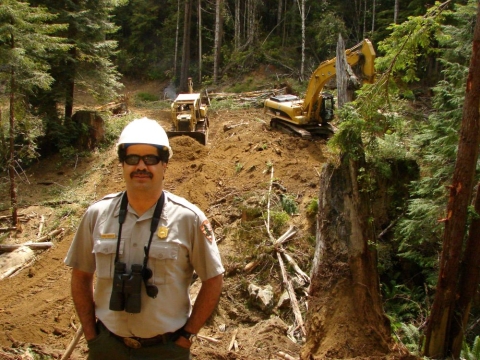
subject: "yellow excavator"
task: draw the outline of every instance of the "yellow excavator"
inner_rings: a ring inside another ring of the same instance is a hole
[[[334,99],[332,94],[322,92],[324,86],[332,77],[336,75],[336,58],[322,62],[311,76],[309,82],[304,100],[302,100],[297,96],[289,94],[285,95],[279,95],[266,100],[264,104],[264,112],[272,116],[271,123],[272,128],[281,128],[285,129],[289,132],[297,134],[305,138],[310,138],[313,136],[330,136],[333,132],[333,128],[329,123],[334,117]],[[363,83],[373,83],[375,75],[374,64],[376,53],[370,40],[366,39],[360,43],[353,47],[345,51],[347,63],[351,66],[361,63]]]

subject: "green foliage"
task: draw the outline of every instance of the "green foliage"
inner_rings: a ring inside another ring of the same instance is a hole
[[[307,216],[308,216],[312,217],[317,215],[319,206],[318,202],[318,198],[314,198],[309,201],[309,202],[306,209]]]
[[[398,333],[403,345],[405,346],[412,355],[420,356],[421,350],[421,337],[422,333],[418,327],[411,323],[402,323]]]
[[[138,98],[138,100],[145,102],[151,102],[159,100],[159,97],[156,95],[150,93],[144,92],[140,92],[136,94],[136,98]]]
[[[475,16],[476,12],[474,1],[470,1],[467,6],[457,6],[458,11],[444,13],[448,20],[457,26],[442,26],[437,33],[437,38],[442,48],[441,56],[439,60],[442,64],[444,78],[433,88],[434,94],[432,102],[434,110],[426,121],[420,124],[417,129],[417,134],[413,139],[412,146],[421,168],[422,178],[412,183],[411,188],[411,199],[408,203],[406,216],[399,222],[396,228],[396,235],[399,242],[400,255],[414,263],[420,265],[428,284],[432,286],[436,283],[436,275],[432,270],[436,268],[442,240],[443,224],[437,220],[444,218],[447,198],[447,192],[446,187],[452,177],[456,156],[458,141],[458,131],[462,116],[462,108],[464,99],[465,83],[471,51],[466,44],[472,44],[472,33],[468,34],[460,24],[470,25]]]
[[[0,71],[0,80],[15,78],[14,89],[9,88],[9,91],[19,91],[21,95],[39,88],[48,90],[54,79],[48,72],[50,67],[47,61],[48,56],[55,52],[67,51],[68,46],[59,38],[52,35],[66,27],[62,24],[50,24],[55,17],[44,7],[34,7],[25,2],[13,0],[3,0],[0,9],[0,58],[3,68],[9,71]],[[12,84],[9,80],[8,87]]]
[[[270,213],[271,227],[272,233],[278,236],[282,233],[282,229],[283,230],[290,219],[290,217],[287,212],[283,211],[271,211]]]
[[[17,101],[15,105],[15,116],[16,118],[14,144],[15,142],[15,158],[18,166],[23,167],[28,165],[39,156],[37,139],[43,135],[43,125],[41,119],[30,114],[26,111],[27,109],[23,102]],[[0,131],[2,140],[0,142],[0,167],[5,168],[7,167],[7,160],[9,156],[10,126],[9,120],[10,112],[4,113],[0,122],[1,129]]]
[[[135,115],[131,114],[130,115],[119,117],[108,117],[105,122],[105,139],[101,147],[107,148],[116,142],[125,126],[130,122],[134,120]]]
[[[463,342],[462,347],[461,355],[461,359],[470,360],[476,360],[480,359],[480,336],[475,337],[475,338],[471,348],[468,345],[466,341]]]
[[[387,40],[378,43],[378,48],[385,55],[376,61],[376,66],[379,71],[387,71],[392,73],[393,76],[398,75],[401,80],[406,83],[417,82],[420,78],[419,65],[424,66],[427,56],[437,56],[438,50],[434,47],[435,41],[435,33],[439,30],[443,15],[442,11],[444,6],[438,4],[428,9],[426,16],[409,17],[408,21],[390,27],[391,33]]]
[[[266,164],[266,170],[265,168],[264,173],[271,173],[272,168],[273,166],[273,162],[269,161]]]
[[[392,320],[392,326],[396,329],[400,323],[415,321],[419,319],[425,319],[428,311],[423,300],[425,295],[424,290],[420,287],[409,287],[402,283],[398,282],[401,278],[401,273],[397,273],[390,276],[390,279],[388,283],[382,283],[381,288],[384,301],[384,308],[386,312]]]
[[[243,169],[244,166],[245,165],[239,162],[238,161],[235,165],[235,172],[238,173]]]
[[[335,57],[335,54],[339,33],[344,39],[347,38],[348,31],[345,23],[341,17],[341,15],[331,11],[321,12],[314,14],[315,19],[308,26],[309,35],[314,39],[312,50],[316,52],[317,58],[322,59],[327,59]]]
[[[298,213],[298,207],[296,203],[295,199],[292,195],[286,194],[288,195],[281,195],[280,200],[282,208],[287,214],[292,215]]]
[[[210,107],[209,106],[210,111],[227,110],[225,109],[233,110],[246,109],[250,108],[256,104],[249,102],[240,103],[239,101],[228,97],[220,100],[216,99],[212,99]]]
[[[45,133],[41,120],[27,111],[29,107],[24,97],[41,89],[48,89],[54,80],[49,71],[48,57],[54,52],[66,51],[69,47],[52,34],[65,28],[65,25],[51,25],[55,17],[43,7],[31,7],[27,2],[4,0],[0,6],[0,61],[2,65],[0,71],[0,83],[6,84],[5,91],[9,96],[10,110],[4,113],[1,119],[0,167],[5,168],[9,152],[10,130],[14,133],[13,138],[15,150],[14,156],[16,164],[21,166],[28,165],[30,161],[37,157],[37,138]],[[10,119],[14,119],[13,129],[10,129]]]

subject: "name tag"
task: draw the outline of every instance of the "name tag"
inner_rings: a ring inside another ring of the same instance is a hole
[[[115,233],[107,233],[105,234],[101,234],[100,237],[102,239],[115,239],[117,237]]]

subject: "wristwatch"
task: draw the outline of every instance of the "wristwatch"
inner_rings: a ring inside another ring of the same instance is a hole
[[[182,327],[178,330],[177,331],[178,335],[183,337],[192,342],[193,338],[197,335],[189,332]]]

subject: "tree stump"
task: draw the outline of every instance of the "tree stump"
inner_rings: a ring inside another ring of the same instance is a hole
[[[81,149],[85,149],[92,150],[96,147],[104,140],[105,136],[105,123],[103,119],[98,112],[94,111],[84,110],[80,110],[75,113],[72,117],[72,121],[80,128],[80,134],[78,139],[77,144]]]
[[[370,214],[368,207],[369,201],[363,192],[359,191],[357,180],[359,164],[344,158],[338,168],[329,163],[322,171],[320,182],[319,207],[317,222],[317,242],[312,271],[309,304],[309,313],[307,317],[307,341],[302,350],[301,359],[350,358],[369,356],[385,357],[390,351],[392,346],[389,321],[383,311],[376,265],[376,252],[369,242],[375,239],[368,222]]]

